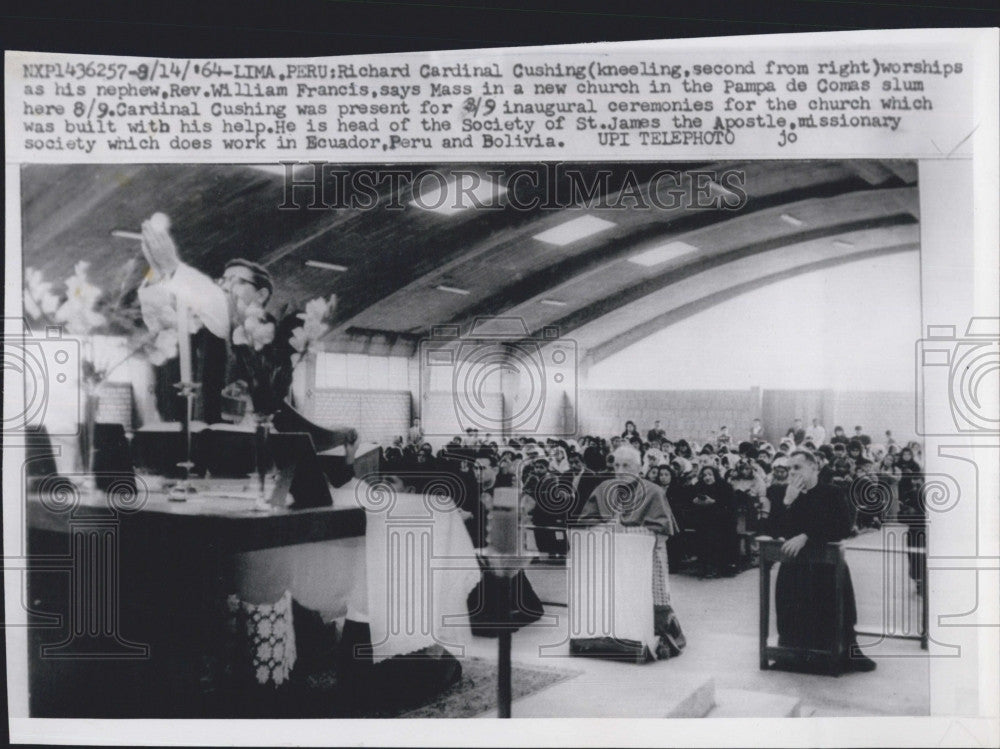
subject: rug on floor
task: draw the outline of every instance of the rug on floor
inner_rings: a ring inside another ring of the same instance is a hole
[[[331,705],[327,717],[360,718],[471,718],[497,709],[497,663],[476,657],[461,658],[462,678],[448,689],[429,698],[424,704],[390,709],[369,709],[347,714]],[[553,685],[580,675],[581,671],[551,667],[531,666],[514,663],[512,669],[512,692],[514,701]],[[306,684],[314,697],[327,693],[334,702],[338,689],[335,672],[327,671],[308,676]]]

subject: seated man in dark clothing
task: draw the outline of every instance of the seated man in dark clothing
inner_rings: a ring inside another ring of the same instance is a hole
[[[780,565],[776,586],[775,599],[779,645],[814,650],[827,650],[832,640],[836,623],[835,570],[832,565],[818,565],[792,562],[807,545],[819,545],[847,538],[851,531],[851,519],[844,495],[834,487],[818,483],[818,462],[811,452],[798,450],[792,454],[790,462],[790,479],[782,501],[783,507],[777,529],[785,542],[781,551],[788,561]],[[844,666],[847,670],[872,671],[877,665],[858,650],[854,629],[857,618],[856,605],[849,570],[845,570],[843,610]]]
[[[846,445],[850,441],[842,426],[836,426],[834,429],[834,436],[829,440],[830,444],[842,444]]]
[[[598,484],[602,482],[603,476],[590,469],[584,461],[584,457],[576,452],[572,452],[569,457],[570,470],[561,475],[560,482],[572,492],[573,504],[566,517],[570,520],[578,518],[586,501]]]
[[[559,477],[549,469],[548,459],[536,458],[532,464],[524,485],[524,492],[530,496],[534,502],[534,506],[530,511],[530,518],[533,525],[537,526],[534,530],[535,543],[539,552],[552,555],[561,555],[567,552],[566,535],[554,529],[566,526],[567,519],[574,506],[573,492],[560,482]]]

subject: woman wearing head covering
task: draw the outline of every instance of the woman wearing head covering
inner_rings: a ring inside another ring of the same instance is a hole
[[[644,473],[648,473],[650,469],[659,465],[664,461],[664,455],[659,449],[651,448],[645,452],[644,460],[645,458]],[[655,483],[656,483],[654,479],[649,479]]]
[[[732,488],[723,478],[716,467],[708,465],[702,467],[698,475],[698,481],[692,489],[692,518],[697,534],[696,551],[701,567],[701,577],[715,577],[720,574],[731,575],[736,573],[736,556],[738,549],[736,508]]]
[[[901,499],[912,495],[922,482],[923,469],[915,459],[913,451],[910,445],[902,448],[896,461],[896,466],[899,470],[898,492]]]
[[[580,517],[582,522],[593,521],[613,524],[617,533],[653,533],[656,537],[653,550],[652,578],[654,613],[654,632],[660,638],[654,657],[661,659],[678,655],[685,642],[676,617],[670,605],[667,547],[667,539],[677,533],[679,529],[661,487],[640,477],[641,459],[637,450],[622,446],[613,454],[616,477],[606,480],[597,486],[586,503]]]
[[[552,447],[550,462],[552,470],[557,473],[564,473],[568,471],[570,467],[566,449],[561,445],[556,445]]]
[[[665,463],[660,466],[655,483],[663,490],[667,504],[676,518],[679,532],[673,536],[668,544],[668,561],[676,570],[690,555],[688,534],[683,533],[685,529],[689,527],[690,497],[687,487],[682,486],[680,481],[675,478],[674,469],[669,465]]]
[[[627,441],[631,441],[633,437],[639,438],[635,422],[631,420],[626,421],[624,430],[621,434],[621,437]]]
[[[769,514],[770,504],[767,497],[767,489],[766,478],[763,470],[754,460],[742,459],[735,464],[735,477],[730,483],[737,496],[737,507],[746,513],[747,523],[750,530],[755,530],[759,527],[757,522],[763,521]]]
[[[886,452],[881,458],[877,465],[877,479],[880,485],[887,494],[889,499],[886,514],[890,520],[898,516],[899,506],[899,482],[902,476],[902,472],[896,464],[896,456],[891,453]]]

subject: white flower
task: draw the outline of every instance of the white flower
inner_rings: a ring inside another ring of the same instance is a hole
[[[250,344],[249,338],[243,326],[242,325],[234,328],[232,336],[232,344],[239,346],[246,346]]]
[[[307,341],[311,343],[318,340],[329,330],[329,326],[319,320],[306,320],[303,326],[304,334]]]
[[[178,338],[176,330],[166,329],[158,332],[153,340],[148,352],[149,362],[155,366],[159,366],[178,355]]]
[[[93,307],[102,292],[99,288],[88,282],[87,271],[90,264],[84,260],[76,263],[74,275],[66,279],[67,297],[68,301],[76,301],[86,307]]]
[[[303,353],[308,343],[308,340],[305,332],[304,327],[298,327],[293,329],[290,340],[290,344],[294,350],[300,354]]]
[[[54,294],[50,292],[46,292],[42,294],[41,298],[37,300],[43,314],[48,315],[54,314],[59,305],[59,298]]]
[[[307,302],[304,313],[303,319],[307,321],[312,321],[321,322],[328,313],[328,306],[326,301],[321,298],[317,298]]]
[[[317,298],[310,300],[306,305],[304,311],[296,315],[302,322],[301,326],[293,330],[289,342],[297,355],[293,357],[293,366],[297,364],[305,355],[312,344],[319,340],[330,330],[330,326],[325,322],[332,314],[336,304],[336,295],[331,295],[329,299]]]
[[[256,679],[259,684],[265,684],[268,682],[270,674],[269,668],[263,664],[257,667],[256,674]]]
[[[106,317],[94,310],[91,305],[71,297],[57,309],[54,317],[57,321],[65,324],[66,331],[72,335],[88,335],[96,328],[106,324]]]
[[[55,321],[64,323],[68,333],[76,335],[86,335],[92,333],[94,329],[107,323],[106,318],[94,308],[103,291],[87,281],[87,270],[90,264],[82,260],[76,264],[74,275],[66,279],[67,298],[54,312]]]
[[[275,337],[275,323],[265,323],[255,326],[250,333],[250,338],[255,351],[260,351],[266,345],[272,343]]]
[[[53,315],[59,306],[61,300],[51,291],[53,284],[44,280],[42,272],[29,266],[25,271],[25,307],[29,314],[36,318]]]
[[[273,646],[267,642],[262,642],[258,644],[256,651],[256,657],[260,660],[265,661],[271,659],[273,656]]]

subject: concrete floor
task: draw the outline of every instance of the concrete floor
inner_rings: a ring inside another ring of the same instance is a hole
[[[643,690],[659,682],[667,689],[673,683],[695,684],[702,677],[714,679],[718,690],[732,689],[783,695],[800,699],[807,715],[839,716],[927,715],[929,711],[929,666],[917,641],[896,639],[878,641],[872,637],[859,637],[859,642],[879,665],[875,673],[848,673],[837,677],[758,670],[758,603],[759,571],[752,568],[733,578],[704,580],[682,573],[671,574],[672,601],[687,638],[687,648],[679,658],[642,665],[633,665],[568,656],[566,608],[547,605],[546,610],[557,622],[541,620],[513,635],[513,661],[583,671],[594,689],[606,693],[609,699],[625,698],[630,680]],[[919,610],[919,598],[907,583],[904,562],[900,578],[877,551],[883,539],[878,532],[851,539],[847,556],[857,594],[860,622],[879,625],[885,617],[897,631]],[[542,600],[565,600],[564,569],[533,569],[529,575]],[[469,655],[496,659],[497,641],[475,637]]]

